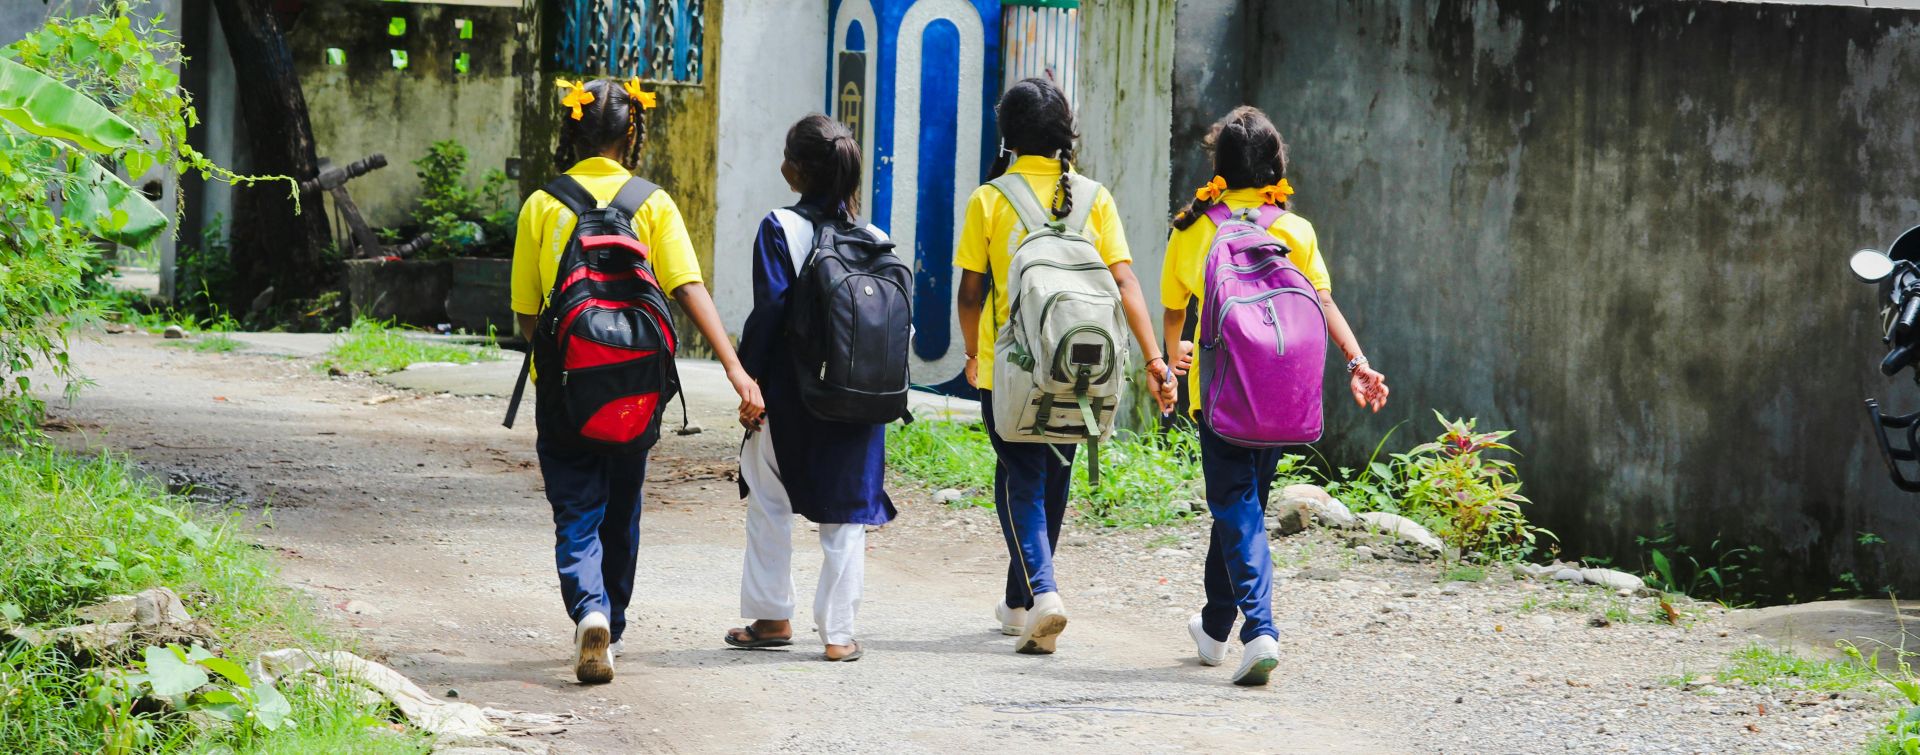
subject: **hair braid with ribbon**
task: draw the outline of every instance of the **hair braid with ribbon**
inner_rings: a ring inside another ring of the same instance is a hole
[[[1293,190],[1286,177],[1288,147],[1268,117],[1256,107],[1240,106],[1214,125],[1203,143],[1213,159],[1215,176],[1195,192],[1195,199],[1173,218],[1173,226],[1184,231],[1221,200],[1225,192],[1231,189],[1251,188],[1260,190],[1264,201],[1286,209]]]
[[[645,111],[655,107],[656,93],[642,91],[638,78],[619,83],[609,77],[590,81],[556,80],[562,94],[560,131],[553,159],[556,170],[566,171],[583,159],[606,154],[617,147],[622,147],[618,161],[629,170],[637,168],[645,135]]]

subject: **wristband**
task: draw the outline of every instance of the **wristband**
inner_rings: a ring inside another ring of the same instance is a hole
[[[1360,367],[1370,363],[1366,356],[1362,355],[1353,358],[1348,361],[1346,365],[1346,371],[1351,374]]]

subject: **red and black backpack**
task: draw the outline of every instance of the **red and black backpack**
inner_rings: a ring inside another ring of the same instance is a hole
[[[653,271],[648,247],[639,241],[631,223],[634,213],[659,187],[640,178],[631,178],[603,208],[587,189],[571,176],[561,175],[543,189],[573,212],[578,222],[558,261],[554,285],[530,339],[532,347],[511,401],[505,423],[511,428],[532,366],[537,367],[536,420],[541,437],[573,447],[608,452],[645,452],[658,441],[664,405],[680,392],[673,356],[677,341],[666,296]]]

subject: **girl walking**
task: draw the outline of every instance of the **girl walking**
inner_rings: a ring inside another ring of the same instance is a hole
[[[641,91],[637,80],[622,83],[603,79],[585,83],[562,82],[564,109],[554,163],[567,179],[553,185],[572,197],[566,201],[545,190],[533,192],[519,213],[512,270],[511,301],[521,332],[538,344],[539,315],[549,306],[559,263],[577,224],[578,214],[568,203],[606,207],[634,206],[630,229],[645,249],[659,288],[677,300],[713,348],[740,400],[742,424],[757,422],[763,407],[759,389],[740,365],[707,290],[681,214],[668,194],[650,187],[633,176],[644,139],[646,109],[653,107],[654,93]],[[582,445],[561,427],[560,378],[536,374],[537,451],[556,530],[555,558],[565,608],[576,626],[573,656],[576,676],[581,682],[604,683],[613,678],[613,657],[622,651],[627,608],[633,592],[647,454],[611,453]]]
[[[792,645],[795,592],[791,572],[793,518],[796,514],[818,524],[823,562],[812,613],[829,661],[855,661],[863,654],[854,634],[864,575],[865,526],[889,523],[897,513],[884,488],[884,424],[854,424],[817,419],[805,406],[786,328],[790,293],[815,246],[816,229],[827,223],[862,229],[874,241],[886,241],[884,233],[857,220],[862,165],[859,147],[851,132],[832,118],[815,113],[799,121],[787,132],[781,174],[800,200],[794,208],[773,210],[762,222],[753,248],[755,306],[742,333],[741,352],[746,371],[759,383],[766,399],[766,418],[750,430],[741,455],[741,483],[748,499],[747,542],[740,608],[749,625],[729,630],[724,641],[737,648],[766,648]]]
[[[1191,342],[1181,340],[1189,300],[1198,300],[1204,313],[1208,259],[1220,223],[1237,215],[1264,227],[1286,249],[1286,257],[1315,289],[1328,336],[1345,353],[1354,401],[1377,412],[1390,394],[1382,374],[1372,369],[1332,296],[1330,279],[1311,223],[1288,211],[1287,148],[1271,121],[1258,109],[1243,105],[1214,125],[1206,143],[1213,156],[1216,175],[1196,192],[1196,199],[1175,217],[1165,257],[1162,290],[1165,336],[1174,374],[1188,374],[1192,411],[1198,425],[1207,500],[1214,521],[1205,568],[1206,607],[1190,619],[1189,628],[1203,665],[1223,663],[1237,613],[1245,617],[1239,636],[1244,645],[1243,659],[1231,680],[1246,687],[1266,684],[1280,657],[1271,607],[1272,563],[1263,513],[1282,449],[1250,448],[1224,440],[1209,424]],[[1215,341],[1210,319],[1201,323],[1196,337],[1204,344]]]
[[[985,185],[971,195],[954,257],[961,272],[957,301],[969,382],[981,390],[987,433],[997,454],[993,497],[1010,557],[1004,597],[994,609],[1003,634],[1018,635],[1017,653],[1051,654],[1068,620],[1054,577],[1053,558],[1070,490],[1075,445],[1007,442],[995,432],[992,405],[994,354],[980,354],[981,344],[996,344],[998,331],[1009,321],[1008,274],[1012,251],[1027,234],[1041,229],[1025,226],[1015,205],[997,186]],[[996,111],[1003,146],[992,176],[1018,175],[1056,223],[1085,217],[1085,227],[1075,230],[1092,241],[1119,288],[1127,323],[1147,356],[1150,387],[1164,406],[1171,406],[1173,386],[1162,379],[1166,366],[1153,333],[1146,302],[1130,265],[1131,255],[1110,192],[1073,172],[1071,162],[1077,135],[1074,118],[1063,92],[1046,78],[1021,80],[1002,96]],[[1077,216],[1073,196],[1092,196],[1092,205]],[[1089,184],[1097,191],[1074,191]]]

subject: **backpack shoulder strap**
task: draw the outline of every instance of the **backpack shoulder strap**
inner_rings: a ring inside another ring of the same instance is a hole
[[[633,216],[655,192],[661,190],[658,185],[638,177],[631,177],[621,188],[608,206],[617,210],[629,217]]]
[[[783,232],[788,253],[796,274],[806,265],[816,244],[815,225],[810,219],[791,208],[781,208],[772,211]]]
[[[586,188],[576,179],[570,175],[562,174],[544,186],[543,190],[560,202],[577,217],[599,206],[598,202]]]
[[[1102,187],[1098,182],[1077,173],[1069,173],[1069,188],[1072,201],[1072,210],[1063,222],[1067,228],[1083,235],[1091,216],[1094,204]]]
[[[1038,197],[1023,176],[1010,173],[993,180],[989,184],[998,190],[1007,199],[1014,209],[1024,229],[1029,233],[1045,226],[1048,222],[1049,213],[1042,205]]]

